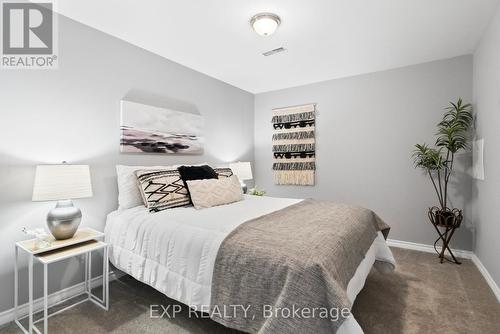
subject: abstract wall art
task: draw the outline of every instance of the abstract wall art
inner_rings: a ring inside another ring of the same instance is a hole
[[[273,109],[272,123],[273,127],[272,147],[273,155],[273,173],[274,183],[278,185],[314,185],[315,181],[315,124],[316,104],[303,105],[283,108]]]
[[[202,116],[143,104],[129,101],[121,100],[121,120],[120,127],[121,133],[120,150],[124,153],[154,153],[177,154],[202,154],[204,143],[203,131],[204,121]]]

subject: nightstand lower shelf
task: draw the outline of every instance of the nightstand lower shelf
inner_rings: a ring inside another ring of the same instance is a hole
[[[25,248],[22,243],[16,243],[15,252],[15,322],[24,333],[31,334],[34,332],[42,334],[42,332],[36,327],[36,323],[43,322],[43,333],[48,333],[48,319],[53,316],[69,309],[84,302],[90,301],[107,311],[109,307],[109,276],[108,245],[102,241],[92,240],[78,243],[64,247],[51,250],[43,253],[30,251],[30,249]],[[79,296],[87,296],[84,299],[49,314],[48,295],[48,273],[49,265],[75,256],[84,256],[85,260],[85,270],[84,291],[76,295],[72,296],[49,306],[53,307],[64,303]],[[29,311],[27,315],[19,318],[18,309],[18,295],[19,291],[18,280],[18,264],[19,250],[26,252],[29,257],[28,272],[29,302],[28,300]],[[92,272],[91,268],[92,264],[91,257],[92,252],[103,250],[102,299],[92,293]],[[33,291],[33,269],[34,259],[43,264],[43,309],[36,311],[34,310]],[[34,322],[34,315],[43,311],[43,317]],[[21,320],[28,318],[28,328],[22,325]]]

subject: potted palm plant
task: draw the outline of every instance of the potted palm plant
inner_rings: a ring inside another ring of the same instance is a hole
[[[438,130],[436,134],[437,138],[434,147],[424,144],[416,144],[412,155],[415,168],[419,168],[425,171],[431,181],[438,199],[439,205],[429,209],[428,215],[430,220],[433,224],[440,235],[435,244],[441,239],[444,244],[440,253],[441,263],[444,257],[444,251],[447,247],[456,262],[457,262],[448,246],[449,241],[455,229],[459,227],[463,218],[462,211],[456,208],[448,208],[448,193],[449,180],[452,175],[455,161],[455,156],[460,150],[464,150],[468,147],[468,143],[470,139],[469,132],[473,121],[472,108],[471,104],[464,104],[460,97],[456,103],[452,103],[446,108],[442,119],[437,126]],[[438,227],[444,227],[445,231],[441,233]]]

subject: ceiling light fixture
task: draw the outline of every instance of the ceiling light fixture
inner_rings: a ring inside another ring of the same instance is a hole
[[[262,36],[268,36],[273,34],[281,23],[281,19],[278,15],[271,13],[260,13],[255,15],[251,18],[250,23],[256,33]]]

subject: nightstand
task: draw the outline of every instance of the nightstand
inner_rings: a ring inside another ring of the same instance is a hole
[[[48,334],[48,318],[86,301],[90,301],[107,311],[109,307],[109,282],[108,245],[98,239],[103,239],[104,234],[98,231],[88,228],[83,228],[78,230],[72,238],[64,240],[57,240],[53,239],[50,246],[40,249],[36,248],[36,239],[21,241],[16,243],[15,250],[15,322],[24,333],[42,333],[34,324],[43,321],[44,325],[44,334]],[[85,269],[84,292],[70,297],[49,306],[52,307],[67,301],[81,295],[86,295],[86,298],[50,314],[48,314],[48,279],[50,264],[63,260],[79,256],[84,256],[85,260]],[[29,301],[28,302],[29,310],[28,314],[18,319],[18,263],[19,251],[26,253],[29,257],[28,274]],[[34,313],[42,311],[42,310],[34,311],[33,294],[33,264],[35,260],[43,264],[43,313],[43,317],[33,322]],[[91,280],[92,280],[91,269],[91,252],[103,250],[103,273],[102,277],[103,281],[102,298],[98,297],[92,293]],[[29,328],[27,329],[19,322],[27,317],[29,318]]]

